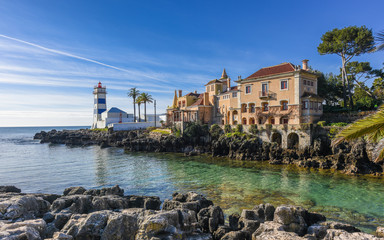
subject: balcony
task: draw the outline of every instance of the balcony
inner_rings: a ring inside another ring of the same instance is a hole
[[[271,91],[259,91],[259,98],[262,99],[272,99],[276,98],[276,93],[275,93]]]

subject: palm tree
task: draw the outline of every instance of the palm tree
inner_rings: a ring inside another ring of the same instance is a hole
[[[376,48],[376,51],[379,51],[384,49],[384,30],[380,32],[379,32],[376,37],[376,39],[379,44]]]
[[[136,99],[136,103],[138,106],[138,122],[141,122],[140,113],[140,106],[143,102],[141,96],[138,96]]]
[[[383,138],[384,138],[384,105],[382,105],[376,113],[365,118],[357,121],[348,126],[338,133],[335,140],[333,141],[333,145],[337,145],[344,141],[349,141],[354,140],[361,137],[366,137],[369,141],[373,142],[377,142]],[[378,156],[375,160],[375,162],[379,162],[380,160],[384,159],[384,147],[380,152]]]
[[[133,101],[134,111],[134,122],[136,122],[136,99],[139,95],[140,94],[139,89],[138,91],[136,87],[133,88],[132,87],[128,93],[127,92],[128,97],[132,97]]]
[[[144,108],[145,122],[147,122],[146,108],[146,104],[148,103],[152,103],[153,101],[153,99],[151,95],[147,93],[141,93],[140,96],[141,99],[144,104]]]

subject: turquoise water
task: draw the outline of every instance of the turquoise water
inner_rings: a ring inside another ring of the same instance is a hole
[[[125,194],[156,195],[163,200],[171,197],[173,192],[181,192],[194,191],[204,194],[224,209],[226,214],[237,212],[245,208],[251,208],[257,204],[269,202],[275,205],[284,204],[296,204],[324,214],[330,219],[339,220],[355,225],[368,232],[374,231],[377,225],[384,226],[384,178],[354,177],[332,172],[302,169],[291,166],[270,166],[270,164],[245,162],[214,158],[208,156],[190,157],[184,157],[180,154],[166,153],[124,153],[123,149],[113,148],[101,149],[97,146],[81,147],[68,147],[63,145],[41,144],[31,139],[35,132],[53,129],[49,128],[0,128],[0,185],[14,185],[26,192],[62,193],[65,188],[71,186],[83,186],[87,188],[96,188],[118,184],[125,189]]]

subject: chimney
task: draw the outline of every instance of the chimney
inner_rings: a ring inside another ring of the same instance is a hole
[[[179,97],[182,97],[182,90],[179,90]]]
[[[197,94],[197,90],[195,90],[194,93]]]
[[[304,59],[306,60],[302,60],[302,69],[304,70],[308,70],[308,61],[310,60]]]
[[[229,77],[227,80],[227,91],[230,91],[231,87],[231,82],[230,84],[231,79]]]
[[[205,91],[203,101],[203,105],[208,106],[209,106],[209,94],[210,93],[206,92]]]

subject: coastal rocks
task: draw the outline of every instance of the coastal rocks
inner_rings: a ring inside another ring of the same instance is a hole
[[[44,236],[46,228],[46,224],[44,220],[40,219],[36,219],[32,220],[27,220],[20,222],[10,223],[6,223],[2,225],[0,225],[0,239],[35,239],[42,239],[42,236]]]
[[[214,205],[212,201],[208,200],[202,195],[198,194],[194,192],[188,192],[187,194],[175,193],[171,196],[173,196],[172,200],[168,200],[166,199],[163,204],[163,210],[183,209],[187,209],[195,211],[197,213],[201,210],[199,209],[210,207],[208,206]]]
[[[323,239],[326,240],[378,240],[382,239],[381,240],[384,238],[378,238],[372,235],[365,233],[358,232],[350,233],[346,231],[342,230],[334,229],[330,229],[326,231],[328,232],[327,233]]]
[[[32,219],[43,216],[43,214],[49,210],[51,204],[47,201],[42,198],[31,195],[13,195],[5,194],[0,197],[0,218],[7,220],[23,220]]]

